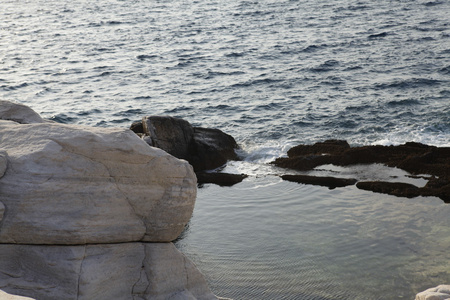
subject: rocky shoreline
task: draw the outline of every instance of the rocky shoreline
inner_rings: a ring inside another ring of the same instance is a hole
[[[414,176],[422,177],[429,181],[424,187],[418,187],[412,184],[397,182],[373,181],[358,181],[354,179],[346,179],[331,177],[301,176],[283,176],[284,179],[307,184],[317,184],[335,188],[338,181],[342,186],[356,184],[356,188],[403,197],[434,196],[441,198],[446,203],[450,203],[450,148],[430,146],[418,143],[411,142],[396,146],[373,146],[351,147],[346,141],[336,140],[329,140],[311,145],[299,145],[290,149],[287,157],[277,159],[272,163],[279,167],[302,171],[309,171],[319,166],[330,164],[337,166],[347,166],[375,164],[380,164],[405,170]]]
[[[198,184],[209,183],[231,186],[247,178],[246,174],[230,174],[210,171],[220,168],[230,160],[239,160],[236,151],[238,145],[234,138],[216,129],[193,127],[184,120],[168,117],[145,117],[131,126],[132,130],[66,125],[45,120],[27,106],[0,100],[0,299],[219,299],[209,289],[204,277],[191,261],[175,248],[172,243],[181,233],[192,216]],[[378,146],[350,147],[346,141],[331,140],[310,145],[300,145],[289,150],[288,156],[277,159],[272,164],[284,170],[307,172],[323,165],[350,166],[364,164],[381,164],[405,170],[414,176],[424,177],[428,181],[424,188],[402,182],[363,181],[353,178],[299,174],[281,174],[284,180],[336,188],[356,184],[357,188],[404,197],[436,196],[448,203],[450,199],[450,148],[429,146],[416,143],[408,143],[398,146]],[[449,286],[442,285],[417,294],[416,300],[435,299],[450,299]]]
[[[44,120],[28,107],[0,100],[0,288],[11,300],[14,295],[39,299],[218,299],[210,291],[202,274],[171,242],[178,237],[192,216],[197,190],[197,181],[191,165],[159,149],[149,146],[129,130],[114,128],[96,128],[55,123]]]
[[[448,203],[450,202],[450,148],[430,146],[414,142],[410,142],[396,146],[373,146],[351,147],[346,140],[328,140],[310,145],[299,145],[292,148],[288,151],[288,157],[280,157],[270,164],[289,170],[304,171],[311,171],[323,165],[348,166],[378,164],[401,169],[410,173],[412,177],[416,176],[428,180],[427,184],[423,187],[418,187],[410,183],[378,181],[359,181],[354,178],[343,178],[332,176],[314,176],[306,174],[285,174],[280,176],[285,180],[301,183],[325,186],[331,189],[356,184],[357,188],[401,197],[436,196]],[[210,170],[222,167],[230,160],[240,160],[234,151],[239,148],[234,138],[220,130],[206,128],[194,127],[184,120],[166,116],[150,116],[132,124],[131,129],[151,146],[158,147],[180,159],[186,159],[195,169],[199,184],[208,183],[213,183],[225,186],[230,186],[240,182],[248,176],[244,174],[228,174],[220,172],[209,172]]]

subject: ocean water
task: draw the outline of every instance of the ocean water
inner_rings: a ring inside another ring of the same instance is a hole
[[[450,283],[450,241],[449,206],[436,198],[405,199],[359,191],[352,187],[332,190],[283,182],[275,175],[283,172],[266,164],[273,159],[283,155],[293,145],[330,139],[347,139],[351,145],[376,144],[396,144],[411,141],[450,147],[450,2],[443,0],[261,0],[257,1],[113,0],[86,1],[40,0],[0,0],[0,98],[29,105],[44,117],[63,123],[125,128],[145,115],[168,115],[184,118],[196,126],[218,128],[232,135],[242,147],[240,153],[245,161],[228,165],[226,171],[251,174],[244,182],[229,189],[207,185],[199,190],[196,210],[184,237],[176,244],[203,270],[215,294],[239,299],[411,299],[419,290],[445,282]],[[390,178],[387,172],[364,170],[373,175]],[[363,176],[359,168],[348,171]]]

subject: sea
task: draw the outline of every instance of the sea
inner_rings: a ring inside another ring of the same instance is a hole
[[[68,124],[127,128],[135,121],[149,115],[167,115],[185,119],[195,126],[217,128],[233,136],[240,146],[241,162],[231,162],[220,171],[250,174],[243,182],[232,187],[205,185],[199,188],[194,215],[176,245],[204,274],[212,291],[219,296],[235,299],[300,299],[321,300],[344,299],[412,299],[418,291],[443,283],[450,284],[450,205],[435,197],[400,198],[363,191],[350,187],[334,189],[284,182],[279,177],[284,171],[268,164],[296,144],[310,144],[328,139],[345,139],[352,145],[395,145],[412,141],[438,146],[450,146],[450,0],[97,0],[0,0],[0,99],[28,105],[45,118]],[[401,170],[375,165],[344,168],[325,166],[312,172],[339,173],[351,177],[412,181]]]

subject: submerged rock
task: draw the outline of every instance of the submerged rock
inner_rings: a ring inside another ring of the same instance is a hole
[[[204,278],[192,262],[176,249],[172,243],[122,243],[114,244],[79,245],[68,246],[20,245],[0,244],[0,286],[2,290],[10,294],[30,297],[34,299],[57,300],[77,300],[142,299],[162,300],[173,299],[201,299],[208,300],[217,299],[210,291]]]
[[[160,148],[178,158],[187,160],[194,168],[196,172],[218,168],[223,165],[229,160],[238,160],[235,150],[239,147],[233,137],[217,129],[194,127],[188,122],[182,119],[165,116],[148,116],[142,118],[142,121],[133,123],[131,129],[145,140],[151,146]]]
[[[434,196],[439,197],[446,202],[450,202],[450,147],[436,147],[413,142],[406,143],[398,146],[372,146],[350,147],[346,141],[330,140],[312,145],[301,145],[294,147],[288,151],[288,157],[278,158],[272,163],[277,166],[302,171],[308,171],[322,165],[331,164],[338,166],[347,166],[361,164],[383,164],[390,167],[396,167],[416,175],[425,174],[432,175],[425,187],[420,188],[399,183],[395,184],[389,182],[367,183],[358,183],[356,187],[383,193],[387,193],[398,196],[412,197],[419,196]]]
[[[428,289],[416,295],[415,300],[450,300],[450,285],[440,285],[436,287]]]

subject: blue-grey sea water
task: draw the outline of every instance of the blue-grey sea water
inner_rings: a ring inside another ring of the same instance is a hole
[[[239,299],[412,299],[417,291],[442,283],[450,283],[450,208],[437,198],[404,199],[358,191],[353,187],[334,190],[282,182],[265,163],[285,153],[290,146],[330,139],[347,139],[351,145],[374,144],[396,144],[411,141],[450,147],[450,0],[190,0],[73,0],[0,0],[0,98],[29,105],[44,117],[68,124],[129,127],[132,122],[146,115],[168,115],[184,118],[196,126],[218,128],[232,135],[241,146],[244,162],[231,164],[227,167],[230,172],[245,172],[253,176],[233,188],[222,188],[208,185],[199,190],[196,209],[188,229],[177,244],[204,272],[213,291],[218,295]],[[350,170],[383,177],[390,172],[377,170]]]

